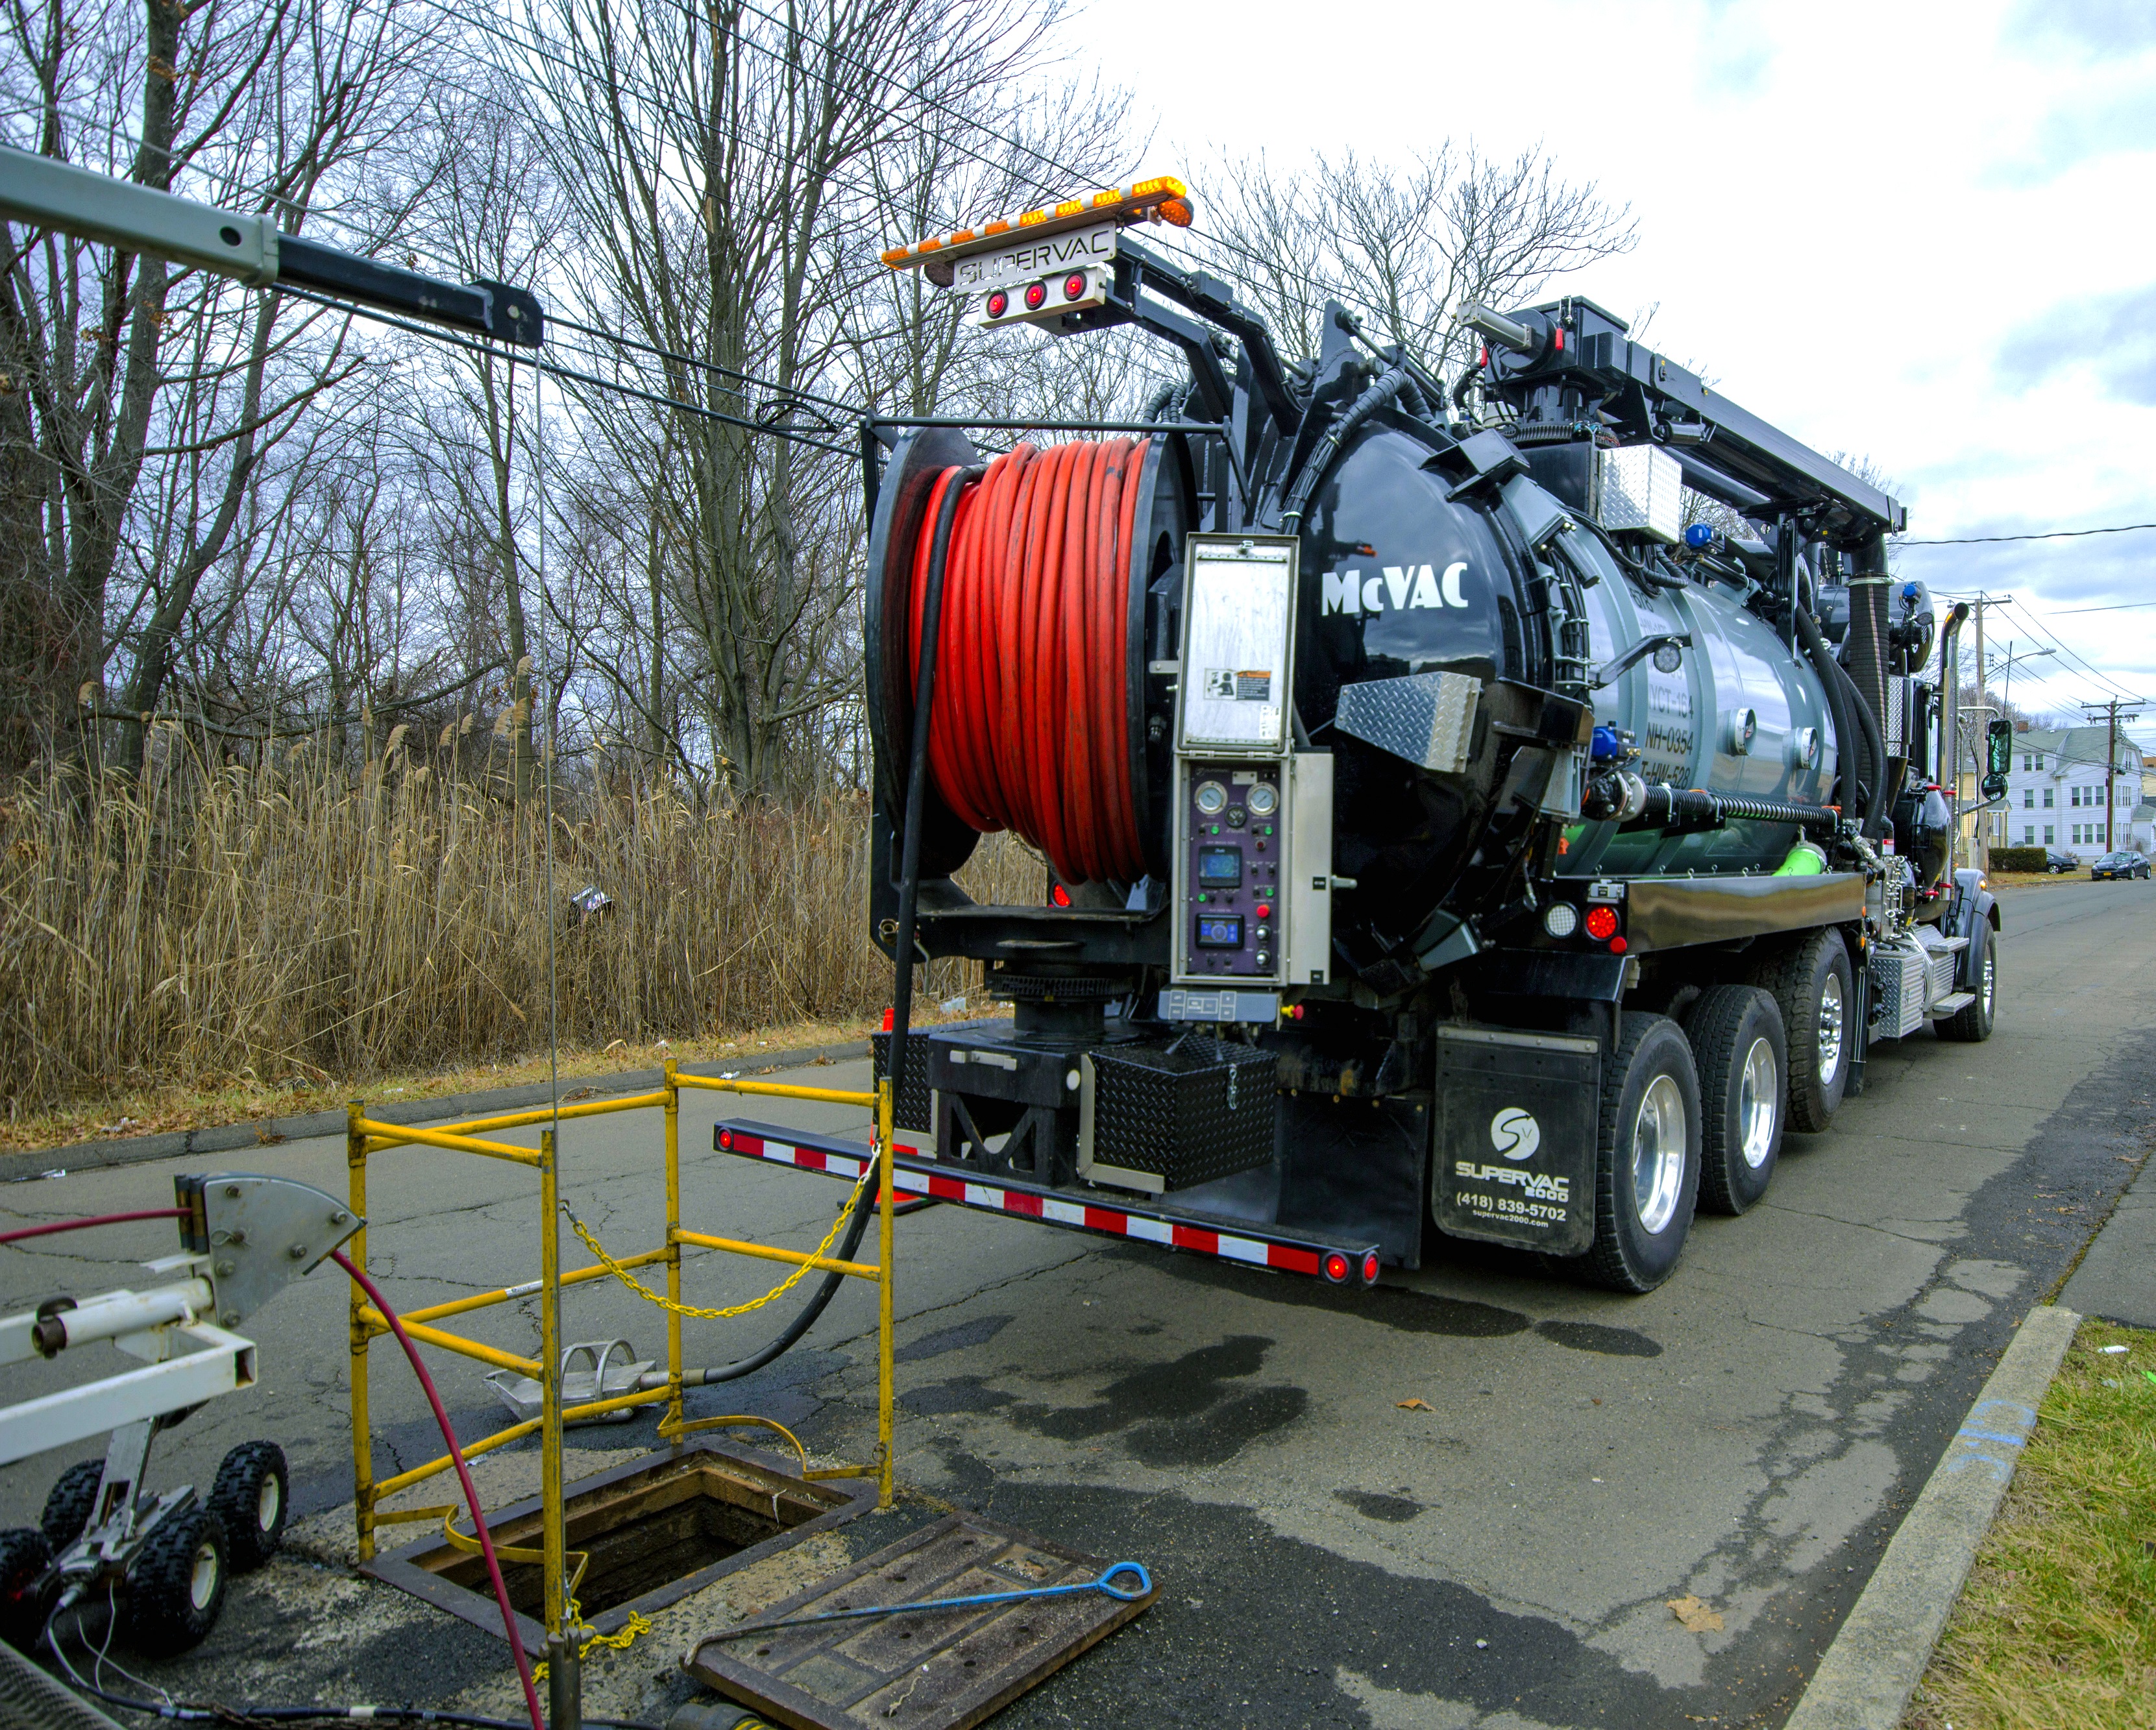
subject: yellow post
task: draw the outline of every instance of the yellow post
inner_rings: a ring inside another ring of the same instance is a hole
[[[669,1056],[665,1065],[665,1241],[667,1267],[667,1293],[670,1306],[666,1315],[670,1398],[665,1422],[676,1426],[683,1420],[683,1363],[681,1318],[678,1306],[681,1300],[680,1197],[679,1132],[680,1091],[675,1060]]]
[[[880,1446],[879,1507],[889,1508],[894,1501],[893,1415],[892,1409],[893,1354],[894,1099],[892,1081],[886,1075],[877,1086],[877,1139],[879,1172],[879,1257],[878,1430]]]
[[[375,1555],[375,1496],[372,1473],[368,1384],[368,1347],[372,1332],[364,1318],[365,1295],[357,1282],[348,1281],[349,1303],[350,1401],[353,1443],[355,1509],[358,1559],[364,1563]],[[362,1102],[354,1100],[347,1103],[347,1150],[349,1204],[354,1218],[362,1220],[367,1217],[366,1138],[357,1127],[363,1116]],[[363,1225],[350,1240],[349,1254],[356,1266],[367,1270],[366,1233]]]
[[[562,1431],[560,1369],[558,1187],[556,1133],[551,1127],[542,1132],[540,1167],[542,1216],[541,1317],[542,1339],[538,1378],[542,1389],[542,1564],[545,1625],[551,1637],[567,1633],[566,1552],[562,1486]]]

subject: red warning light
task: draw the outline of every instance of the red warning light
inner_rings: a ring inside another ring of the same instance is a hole
[[[1595,940],[1606,942],[1611,939],[1616,932],[1618,919],[1614,908],[1605,904],[1590,907],[1586,915],[1584,923],[1587,934]]]
[[[1374,1284],[1378,1279],[1379,1270],[1379,1259],[1375,1251],[1367,1252],[1363,1259],[1362,1273],[1363,1281],[1366,1284]]]
[[[718,1145],[721,1150],[730,1150],[733,1143],[733,1137],[731,1129],[722,1128],[718,1132]]]
[[[1083,297],[1088,286],[1088,279],[1083,272],[1074,272],[1066,276],[1063,284],[1063,291],[1066,300],[1074,301]]]
[[[1337,1251],[1327,1253],[1323,1263],[1323,1271],[1327,1279],[1334,1283],[1344,1283],[1348,1276],[1349,1264],[1345,1255]]]
[[[1062,884],[1057,883],[1051,887],[1050,896],[1053,904],[1059,907],[1069,907],[1071,904],[1071,898],[1068,891]]]
[[[1037,281],[1028,285],[1024,292],[1024,304],[1029,311],[1038,311],[1045,304],[1048,290],[1045,282]]]
[[[1621,955],[1627,952],[1629,946],[1627,939],[1622,936],[1616,936],[1610,939],[1608,946],[1610,953]]]
[[[1009,308],[1009,297],[1007,291],[998,289],[990,293],[987,297],[985,308],[988,316],[992,319],[999,319],[1006,314]]]

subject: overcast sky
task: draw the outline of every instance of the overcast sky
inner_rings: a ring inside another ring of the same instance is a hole
[[[1649,3],[1313,5],[1307,0],[1091,0],[1079,34],[1160,123],[1152,168],[1183,173],[1200,200],[1218,151],[1267,150],[1276,167],[1343,147],[1391,158],[1447,137],[1501,154],[1541,143],[1566,177],[1590,181],[1640,219],[1637,250],[1562,284],[1624,315],[1658,302],[1649,340],[1677,359],[1698,364],[1733,399],[1819,448],[1866,453],[1899,486],[1913,540],[2156,521],[2156,0],[1977,0],[1927,6],[1892,0],[1649,0]],[[2156,598],[2156,532],[1999,547],[1904,549],[1900,567],[1942,590],[2014,595],[1989,621],[1987,646],[2043,647],[2036,624],[2097,670],[2061,655],[2015,665],[2014,694],[2065,713],[2116,688],[2156,699],[2156,608],[2071,614],[2066,609]],[[2135,737],[2156,740],[2156,706]]]

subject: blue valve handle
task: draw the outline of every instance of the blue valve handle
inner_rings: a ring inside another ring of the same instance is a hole
[[[861,1607],[742,1625],[721,1631],[716,1637],[727,1641],[742,1635],[836,1621],[906,1613],[1009,1604],[1096,1591],[1123,1602],[1137,1602],[1153,1590],[1147,1569],[1132,1560],[1112,1564],[1095,1579],[1055,1586],[877,1606]],[[1137,1583],[1134,1589],[1114,1584],[1118,1576],[1135,1575]]]

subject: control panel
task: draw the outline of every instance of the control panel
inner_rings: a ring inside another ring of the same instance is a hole
[[[1281,974],[1286,841],[1281,783],[1284,762],[1277,760],[1245,763],[1190,761],[1183,764],[1181,875],[1184,888],[1183,973],[1195,978],[1274,980]]]

